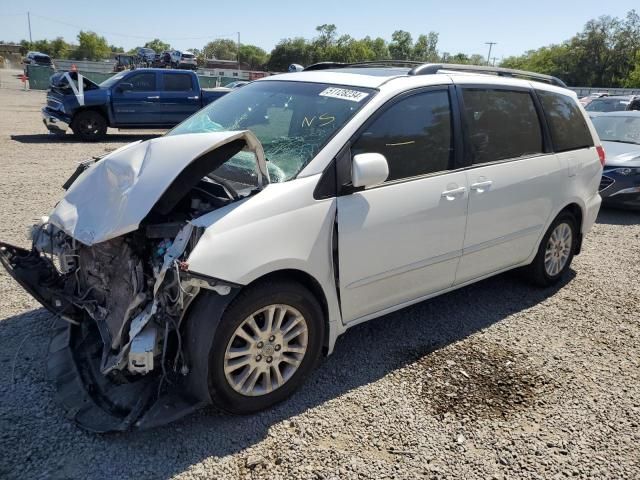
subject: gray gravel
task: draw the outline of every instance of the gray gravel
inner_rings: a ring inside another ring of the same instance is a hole
[[[273,410],[249,417],[230,417],[211,408],[167,427],[151,431],[96,436],[87,434],[67,421],[53,400],[53,389],[46,381],[44,363],[51,317],[3,271],[0,277],[0,478],[14,479],[129,479],[220,479],[493,478],[587,478],[640,479],[640,329],[638,319],[640,264],[640,215],[627,212],[603,211],[573,266],[573,272],[562,287],[544,290],[531,288],[509,273],[356,327],[338,341],[335,354],[326,360],[298,394]],[[0,148],[2,171],[0,178],[0,239],[26,245],[26,227],[51,208],[62,192],[60,186],[79,160],[101,153],[138,138],[138,134],[112,134],[105,143],[81,144],[72,139],[52,140],[46,136],[38,114],[45,97],[43,92],[21,92],[17,80],[1,70],[3,87],[0,91]]]

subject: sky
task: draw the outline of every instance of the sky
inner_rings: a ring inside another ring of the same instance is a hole
[[[348,34],[356,38],[381,36],[389,41],[394,30],[407,30],[414,36],[431,31],[439,33],[438,51],[443,52],[487,55],[488,47],[485,42],[496,42],[491,56],[499,59],[568,39],[583,28],[588,20],[603,15],[624,17],[629,10],[640,7],[637,0],[596,1],[583,0],[579,2],[538,0],[534,2],[498,1],[451,1],[409,0],[353,2],[330,0],[318,2],[299,2],[276,0],[256,0],[232,1],[192,0],[185,2],[98,0],[26,0],[18,1],[0,0],[0,41],[18,41],[29,37],[26,11],[31,11],[31,25],[33,40],[62,36],[67,42],[74,42],[80,28],[94,31],[106,37],[109,43],[129,49],[143,44],[148,40],[159,37],[177,49],[199,48],[209,41],[218,38],[236,39],[239,31],[241,43],[257,45],[269,52],[280,39],[299,36],[310,38],[315,36],[315,26],[327,23],[336,24],[339,34]]]

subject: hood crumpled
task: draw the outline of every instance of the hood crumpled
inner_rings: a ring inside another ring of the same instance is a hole
[[[164,136],[144,142],[137,142],[118,149],[97,162],[79,176],[50,215],[49,222],[80,242],[89,246],[135,231],[175,178],[192,162],[203,155],[232,141],[242,139],[246,142],[245,150],[253,152],[256,156],[258,179],[260,186],[268,182],[268,175],[262,145],[251,131],[231,131]],[[212,171],[220,165],[212,165]]]

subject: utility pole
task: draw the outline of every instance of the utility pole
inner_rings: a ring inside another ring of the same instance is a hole
[[[490,61],[491,55],[492,47],[498,43],[496,42],[485,42],[486,45],[489,45],[489,52],[487,58],[487,65],[490,65]]]
[[[492,66],[495,66],[496,64],[497,57],[492,57]]]
[[[241,70],[240,63],[240,32],[237,32],[237,67],[238,71]]]
[[[29,35],[30,43],[33,43],[32,39],[32,35],[30,19],[30,12],[27,12],[28,21]]]

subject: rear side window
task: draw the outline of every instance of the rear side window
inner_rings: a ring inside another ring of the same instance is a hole
[[[470,143],[473,164],[479,164],[543,153],[543,137],[539,118],[532,98],[529,92],[468,88],[463,90],[464,112],[465,125]]]
[[[539,91],[537,92],[542,104],[550,131],[555,152],[560,152],[590,147],[594,145],[592,137],[587,125],[584,117],[577,104],[572,98],[568,96],[546,91]]]
[[[163,76],[164,86],[164,91],[192,91],[192,79],[190,75],[178,74],[166,74]]]
[[[123,81],[133,84],[133,91],[156,91],[156,77],[155,73],[139,73],[127,78]]]
[[[365,153],[380,153],[386,157],[389,167],[388,181],[424,175],[449,169],[452,157],[452,128],[449,96],[446,90],[420,93],[401,99],[385,111],[369,125],[352,147],[352,154]]]

